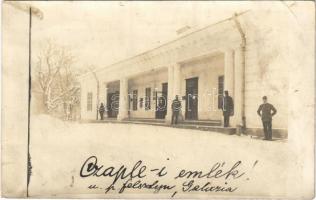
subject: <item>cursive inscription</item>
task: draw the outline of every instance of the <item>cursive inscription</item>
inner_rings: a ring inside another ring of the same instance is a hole
[[[109,167],[105,167],[102,165],[98,165],[98,160],[96,156],[90,156],[84,163],[81,168],[80,172],[80,176],[83,177],[87,177],[91,176],[102,177],[100,176],[107,177],[114,177],[113,181],[111,185],[114,185],[119,179],[124,180],[122,179],[144,178],[146,175],[144,173],[146,169],[146,166],[141,166],[143,161],[139,161],[135,163],[134,167],[130,170],[127,169],[124,165],[120,166],[117,170],[113,166]]]
[[[172,198],[178,193],[200,192],[221,193],[231,193],[237,191],[243,181],[249,181],[250,179],[244,166],[242,166],[242,161],[238,160],[232,164],[228,164],[225,162],[217,162],[210,167],[209,170],[196,170],[180,169],[173,176],[168,170],[166,166],[151,168],[144,164],[142,160],[137,161],[130,169],[124,165],[116,167],[114,166],[106,166],[103,164],[98,163],[98,158],[95,156],[91,156],[83,162],[80,171],[80,177],[83,178],[95,177],[102,178],[110,178],[110,184],[106,186],[102,186],[91,183],[88,187],[89,190],[103,189],[105,194],[111,191],[112,192],[123,193],[130,190],[147,190],[156,193],[163,191],[170,191]],[[249,170],[252,170],[258,162],[257,159]]]

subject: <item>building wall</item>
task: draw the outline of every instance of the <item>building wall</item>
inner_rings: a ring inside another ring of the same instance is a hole
[[[186,92],[186,79],[198,77],[198,120],[221,120],[222,112],[218,108],[218,97],[217,99],[218,91],[218,77],[224,75],[224,58],[223,54],[219,55],[195,60],[181,65],[181,81],[180,86],[181,92],[181,96],[185,96]],[[183,107],[182,112],[185,117],[185,103],[186,102],[182,101],[182,105]]]
[[[249,12],[240,18],[241,23],[246,35],[247,41],[246,40],[245,67],[245,112],[247,127],[254,128],[261,128],[262,124],[260,118],[256,113],[259,106],[262,102],[262,96],[267,96],[269,102],[275,106],[278,112],[273,119],[273,128],[280,129],[287,129],[288,103],[287,105],[288,91],[288,70],[287,60],[284,54],[287,41],[281,38],[287,36],[283,29],[278,29],[280,23],[283,23],[277,19],[280,14],[280,10],[263,10],[260,12]],[[289,27],[284,30],[290,30],[290,27]]]
[[[217,92],[218,82],[218,77],[224,75],[224,58],[223,54],[212,57],[209,57],[192,61],[181,65],[180,72],[181,73],[180,78],[181,82],[176,84],[180,84],[180,88],[181,92],[180,98],[186,95],[186,79],[198,77],[198,92],[199,96],[198,105],[198,119],[205,120],[221,120],[222,114],[221,110],[219,110],[217,106],[218,104]],[[132,95],[134,90],[138,90],[138,103],[136,112],[132,108],[132,101],[130,104],[130,117],[135,118],[155,118],[155,100],[153,100],[153,92],[156,87],[158,91],[162,91],[162,83],[168,82],[168,78],[167,69],[155,74],[145,74],[141,76],[137,77],[133,79],[129,82],[129,94]],[[149,87],[151,88],[151,109],[146,111],[144,104],[142,108],[139,107],[140,98],[143,98],[145,103],[145,89]],[[185,100],[182,100],[182,111],[183,117],[185,114]],[[168,95],[168,99],[172,99],[175,97]]]
[[[135,112],[132,107],[132,101],[130,104],[130,117],[135,118],[155,118],[155,111],[156,103],[154,99],[153,98],[153,91],[157,88],[156,90],[160,92],[162,91],[162,83],[164,83],[168,82],[168,74],[166,69],[165,69],[153,74],[152,73],[148,74],[142,74],[141,76],[133,78],[133,79],[129,81],[129,94],[131,95],[133,94],[133,90],[137,90],[138,92],[138,102],[137,109]],[[150,87],[151,89],[151,109],[149,110],[145,110],[145,89],[147,88]],[[140,98],[144,99],[142,108],[139,107],[139,103]]]
[[[91,75],[82,80],[81,81],[81,103],[80,101],[81,107],[81,119],[96,119],[97,109],[97,86],[96,81],[92,75]],[[90,111],[87,110],[87,95],[90,91],[92,94],[92,110]]]

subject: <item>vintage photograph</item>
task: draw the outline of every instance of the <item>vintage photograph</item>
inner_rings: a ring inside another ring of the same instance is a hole
[[[314,195],[314,151],[315,31],[315,3],[310,1],[100,1],[3,1],[2,6],[2,95],[2,197],[58,198],[263,198],[312,199]]]

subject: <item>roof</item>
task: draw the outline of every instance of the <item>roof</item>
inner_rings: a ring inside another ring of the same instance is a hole
[[[190,36],[194,34],[202,31],[211,27],[222,23],[228,21],[232,20],[235,16],[237,17],[246,13],[250,11],[251,10],[246,10],[244,11],[239,13],[235,13],[235,15],[231,17],[227,18],[226,18],[215,23],[209,25],[202,28],[188,33],[168,42],[158,46],[157,47],[144,52],[136,55],[119,61],[101,68],[96,69],[95,72],[99,72],[103,70],[108,69],[124,62],[126,62],[135,58],[142,56],[151,52],[162,47],[176,42],[180,40]],[[91,73],[92,72],[89,72],[80,76],[80,79],[83,78]]]

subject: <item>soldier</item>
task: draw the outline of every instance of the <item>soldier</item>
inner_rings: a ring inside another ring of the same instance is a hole
[[[105,107],[104,106],[102,102],[99,109],[99,113],[100,115],[102,121],[104,118]]]
[[[267,97],[265,96],[263,96],[263,104],[260,105],[257,111],[258,115],[261,117],[263,125],[264,133],[265,137],[264,140],[272,140],[272,116],[274,116],[277,112],[277,111],[272,104],[267,103]],[[272,114],[271,112],[272,110]]]
[[[225,90],[225,96],[223,98],[223,102],[222,107],[224,119],[224,127],[229,127],[229,121],[230,115],[231,117],[234,113],[234,105],[232,97],[230,97],[228,92],[229,91]]]
[[[174,100],[173,101],[171,106],[172,108],[172,119],[171,124],[176,124],[178,123],[178,119],[179,113],[181,109],[181,103],[178,98],[178,95],[176,95]]]

